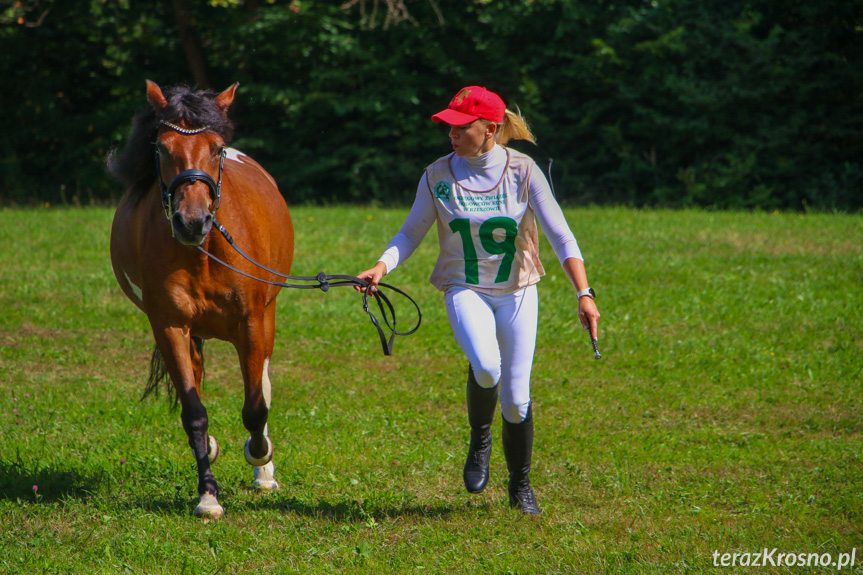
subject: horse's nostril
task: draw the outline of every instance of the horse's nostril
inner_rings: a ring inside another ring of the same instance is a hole
[[[175,212],[172,217],[172,222],[175,229],[181,229],[185,228],[186,223],[183,215],[179,212]]]
[[[207,213],[202,222],[201,233],[205,235],[211,230],[214,221],[214,217],[211,213]]]

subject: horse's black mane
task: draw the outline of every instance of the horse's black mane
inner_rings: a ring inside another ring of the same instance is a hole
[[[176,86],[164,92],[169,105],[158,116],[152,106],[134,118],[131,135],[125,148],[118,155],[115,149],[108,158],[108,172],[140,198],[146,194],[155,180],[155,154],[154,147],[160,120],[179,125],[183,120],[190,129],[207,126],[227,143],[233,138],[233,124],[222,112],[214,102],[216,96],[214,92],[204,90],[196,91],[186,86]]]

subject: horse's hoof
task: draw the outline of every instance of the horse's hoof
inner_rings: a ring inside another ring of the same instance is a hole
[[[221,518],[224,512],[223,507],[218,502],[216,497],[209,493],[204,493],[201,497],[199,505],[194,509],[193,513],[197,518],[217,520]]]
[[[208,459],[211,464],[216,461],[220,454],[220,447],[218,442],[214,436],[209,436],[208,453]]]
[[[255,479],[253,483],[254,488],[260,491],[271,491],[279,489],[279,484],[274,478],[274,466],[271,461],[264,466],[254,467],[253,471]]]
[[[248,463],[256,467],[266,466],[272,459],[274,450],[272,442],[268,436],[264,436],[267,443],[267,452],[264,457],[258,458],[253,457],[250,452],[250,448],[251,438],[249,438],[245,444],[244,452],[245,458]]]

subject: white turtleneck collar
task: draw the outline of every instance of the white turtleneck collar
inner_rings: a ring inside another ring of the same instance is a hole
[[[466,158],[453,156],[451,164],[454,176],[461,186],[472,191],[488,191],[494,189],[500,182],[508,161],[508,153],[503,146],[495,144],[491,150],[478,156]]]

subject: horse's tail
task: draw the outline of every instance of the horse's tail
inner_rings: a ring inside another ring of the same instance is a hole
[[[178,405],[179,399],[175,389],[171,382],[167,368],[160,351],[156,344],[151,357],[150,366],[150,372],[147,384],[141,399],[142,401],[147,398],[150,394],[154,393],[158,395],[160,386],[164,381],[168,396],[174,408]],[[192,339],[201,358],[202,362],[202,377],[203,379],[204,353],[203,355],[204,340],[193,335]]]

